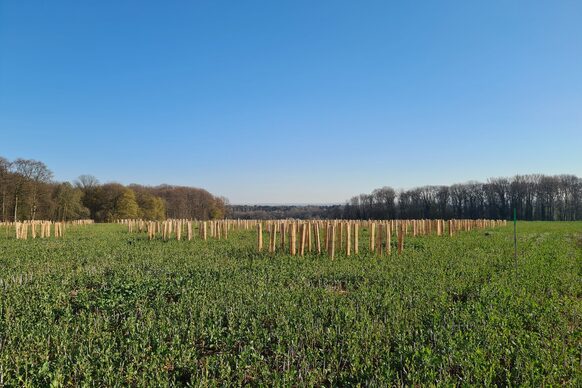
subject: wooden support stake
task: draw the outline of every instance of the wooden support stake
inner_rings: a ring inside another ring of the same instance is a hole
[[[355,223],[354,224],[354,254],[357,255],[359,254],[359,223],[357,222]]]
[[[313,223],[309,222],[307,224],[307,239],[308,251],[311,252],[313,251],[312,231],[312,224]]]
[[[258,252],[261,252],[263,247],[263,241],[262,230],[262,226],[260,222],[257,225],[257,246]]]
[[[275,224],[273,224],[273,253],[277,252],[276,251],[277,233],[277,225]]]
[[[293,256],[297,255],[296,254],[296,241],[297,229],[297,225],[296,223],[292,223],[290,233],[291,231],[290,242],[290,254]]]
[[[324,224],[323,232],[324,240],[324,244],[326,252],[329,253],[329,223],[327,222],[325,223]]]
[[[369,228],[370,232],[369,241],[369,249],[372,254],[375,250],[375,223],[371,223]]]
[[[286,229],[286,223],[284,222],[282,222],[280,226],[281,228],[280,235],[281,233],[281,249],[284,253],[285,250],[286,236],[287,227]]]
[[[300,251],[300,255],[303,256],[304,256],[305,249],[307,236],[307,224],[302,224],[301,227],[301,234]]]
[[[378,223],[378,228],[376,240],[376,252],[378,255],[382,255],[382,238],[383,240],[382,229],[383,225],[380,223],[379,225]]]
[[[348,221],[348,223],[346,223],[346,255],[349,256],[351,255],[351,225]]]
[[[315,224],[314,232],[315,234],[316,246],[318,254],[321,254],[321,244],[319,227],[319,223],[317,221]]]
[[[331,224],[331,239],[330,250],[330,254],[332,261],[335,257],[335,224]]]
[[[385,250],[387,255],[391,255],[391,229],[390,225],[386,225],[386,248]]]
[[[343,245],[344,227],[344,223],[342,222],[340,222],[339,227],[339,247],[338,251],[340,251],[343,249]]]
[[[400,230],[398,234],[398,253],[399,255],[402,254],[404,245],[404,226],[401,226]]]

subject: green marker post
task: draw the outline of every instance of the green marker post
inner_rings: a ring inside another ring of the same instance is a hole
[[[514,252],[515,264],[517,270],[517,236],[516,232],[517,218],[517,212],[515,207],[514,209],[513,215],[514,221]]]

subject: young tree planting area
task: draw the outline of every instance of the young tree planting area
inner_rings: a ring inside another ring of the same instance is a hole
[[[79,223],[56,226],[43,221],[28,225],[7,223],[0,226],[0,386],[114,386],[299,385],[303,386],[390,385],[580,385],[582,381],[582,222],[519,222],[516,258],[514,250],[513,224],[502,222],[405,221],[352,222],[238,221],[203,222],[185,221],[138,221],[110,224]]]

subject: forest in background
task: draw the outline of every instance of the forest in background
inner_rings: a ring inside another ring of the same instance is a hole
[[[390,187],[382,187],[369,194],[362,194],[353,197],[343,205],[317,206],[285,206],[239,205],[229,207],[229,217],[236,218],[260,219],[301,218],[344,219],[506,219],[512,219],[514,207],[520,220],[573,221],[582,219],[582,179],[572,175],[564,175],[550,176],[538,174],[518,175],[511,178],[491,178],[486,183],[471,182],[446,186],[426,186],[398,191]]]
[[[125,186],[117,183],[101,183],[92,175],[82,175],[74,182],[55,182],[51,171],[43,162],[27,159],[17,159],[12,162],[0,156],[0,183],[1,221],[45,219],[56,220],[67,220],[89,218],[99,222],[128,218],[140,218],[150,220],[159,220],[168,218],[201,219],[239,218],[244,219],[281,219],[285,218],[308,219],[453,219],[512,219],[514,207],[520,220],[550,220],[573,221],[582,219],[582,179],[574,175],[560,175],[550,176],[539,174],[519,175],[509,178],[492,178],[484,182],[471,182],[445,186],[424,186],[406,190],[396,190],[387,186],[375,190],[371,193],[354,196],[344,204],[336,205],[269,206],[265,205],[229,205],[226,198],[215,196],[204,189],[172,185],[146,186],[135,184]]]
[[[126,186],[116,183],[101,184],[96,178],[90,175],[82,175],[74,182],[54,182],[52,171],[41,161],[20,158],[12,161],[0,156],[0,191],[1,221],[44,220],[69,220],[90,218],[98,222],[104,222],[127,218],[140,218],[150,220],[159,220],[167,218],[210,219],[224,218],[226,211],[226,200],[212,195],[206,190],[190,187],[163,185],[152,187],[133,184]]]

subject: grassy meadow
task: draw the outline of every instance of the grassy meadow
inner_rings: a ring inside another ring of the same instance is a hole
[[[407,237],[404,254],[378,257],[367,252],[365,234],[360,240],[362,248],[358,257],[308,255],[303,257],[255,252],[255,231],[231,232],[228,240],[190,241],[148,241],[146,235],[129,234],[122,225],[104,224],[68,228],[63,239],[15,240],[10,231],[0,228],[0,386],[96,386],[319,385],[530,385],[582,385],[582,223],[519,222],[519,260],[514,261],[512,226],[461,233],[455,236]]]

